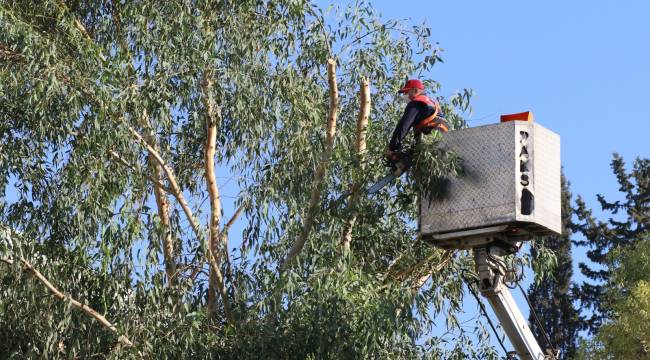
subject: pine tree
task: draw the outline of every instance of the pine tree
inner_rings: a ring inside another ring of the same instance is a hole
[[[599,360],[603,359],[650,359],[650,345],[648,341],[650,337],[650,305],[650,232],[640,238],[636,245],[623,247],[615,251],[609,256],[612,271],[610,280],[605,289],[606,300],[601,304],[611,315],[594,336],[582,342],[577,359]]]
[[[535,245],[531,249],[531,255],[534,263],[540,258],[538,246],[542,246],[554,253],[556,260],[556,266],[547,274],[543,276],[537,276],[537,281],[532,284],[528,291],[528,296],[534,306],[533,310],[538,314],[544,329],[540,328],[537,323],[532,312],[529,317],[529,323],[540,344],[545,344],[546,340],[542,333],[545,329],[549,337],[551,344],[546,344],[560,350],[562,359],[571,359],[576,352],[576,340],[580,325],[580,316],[573,303],[574,297],[572,290],[573,286],[571,279],[573,272],[573,268],[571,245],[572,225],[571,220],[572,215],[571,200],[572,195],[567,180],[562,175],[561,193],[562,234],[558,236],[549,236],[535,239]]]
[[[579,264],[581,271],[592,282],[584,282],[580,287],[579,298],[583,306],[587,307],[592,311],[586,320],[586,328],[592,333],[596,333],[598,328],[611,316],[608,308],[605,289],[610,281],[612,270],[612,252],[618,249],[622,249],[637,244],[648,230],[650,223],[650,159],[636,158],[630,172],[626,171],[624,161],[618,154],[614,154],[611,166],[619,185],[619,190],[624,196],[624,200],[609,201],[599,194],[597,198],[602,210],[611,214],[607,222],[600,221],[596,219],[579,196],[576,202],[577,206],[574,211],[579,221],[575,228],[584,235],[585,239],[574,243],[583,246],[588,247],[587,256],[593,265],[583,263]]]

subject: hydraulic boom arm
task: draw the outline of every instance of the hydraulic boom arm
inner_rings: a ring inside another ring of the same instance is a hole
[[[514,347],[521,360],[555,360],[554,356],[543,352],[509,290],[504,284],[505,268],[505,263],[501,260],[504,250],[496,244],[474,248],[475,263],[480,280],[480,290],[483,296],[487,298],[511,343]]]

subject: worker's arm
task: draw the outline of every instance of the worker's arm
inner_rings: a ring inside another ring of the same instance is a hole
[[[402,117],[398,123],[392,135],[389,145],[389,151],[397,151],[401,150],[403,140],[406,136],[411,127],[413,126],[417,117],[419,110],[416,102],[410,102],[407,106]]]

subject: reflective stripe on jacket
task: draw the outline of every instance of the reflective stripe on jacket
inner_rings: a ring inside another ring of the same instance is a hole
[[[431,114],[420,120],[413,126],[416,132],[424,132],[429,131],[434,129],[443,131],[444,132],[448,132],[449,128],[445,120],[439,117],[440,113],[440,107],[437,102],[434,101],[425,95],[421,94],[413,98],[412,101],[423,102],[426,106],[432,110]]]
[[[447,131],[448,127],[442,118],[438,117],[440,113],[436,113],[436,102],[424,95],[420,95],[413,98],[407,105],[403,115],[396,127],[391,137],[388,148],[392,151],[399,151],[402,146],[402,142],[407,135],[412,127],[417,135],[423,133],[428,134],[434,129],[443,131]]]

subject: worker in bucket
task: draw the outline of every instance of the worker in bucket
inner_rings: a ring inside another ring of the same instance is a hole
[[[416,143],[420,141],[422,134],[429,134],[434,130],[446,132],[449,130],[448,124],[441,116],[441,108],[437,101],[431,99],[424,94],[424,85],[419,79],[406,80],[405,84],[398,92],[408,102],[403,115],[396,127],[392,135],[388,148],[385,153],[386,159],[391,166],[398,162],[403,156],[402,149],[402,145],[411,128],[413,128]]]

